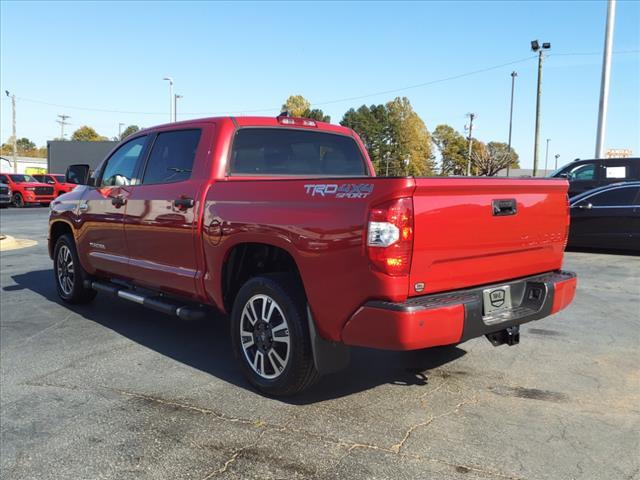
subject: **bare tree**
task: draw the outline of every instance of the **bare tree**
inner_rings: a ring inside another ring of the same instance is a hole
[[[472,153],[472,158],[478,175],[483,176],[495,176],[498,172],[514,162],[514,158],[513,153],[510,153],[501,148],[494,148],[491,141],[488,145],[483,145]]]

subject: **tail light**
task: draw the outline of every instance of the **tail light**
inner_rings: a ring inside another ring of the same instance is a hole
[[[391,276],[400,276],[409,274],[413,248],[413,204],[411,198],[400,198],[379,205],[372,208],[369,214],[367,237],[367,252],[370,261],[377,269]]]
[[[313,120],[302,118],[298,118],[283,116],[279,116],[278,119],[279,123],[285,125],[290,125],[310,127],[317,127],[317,123]]]

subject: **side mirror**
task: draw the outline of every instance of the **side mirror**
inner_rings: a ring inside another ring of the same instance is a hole
[[[558,174],[557,176],[561,178],[567,178],[567,179],[569,178],[569,174],[565,172]]]
[[[77,164],[68,166],[65,176],[65,180],[67,183],[71,183],[79,185],[89,185],[90,175],[90,166],[85,164]]]

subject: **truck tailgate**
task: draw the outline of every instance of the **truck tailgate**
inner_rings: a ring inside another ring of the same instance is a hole
[[[567,198],[568,183],[562,179],[446,178],[448,179],[417,178],[414,196],[414,246],[410,278],[409,296],[459,289],[498,282],[561,268],[569,221]]]

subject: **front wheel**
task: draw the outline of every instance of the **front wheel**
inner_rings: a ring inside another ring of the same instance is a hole
[[[23,198],[21,194],[19,193],[15,193],[12,198],[12,202],[15,207],[20,208],[24,207],[25,203]]]
[[[88,276],[80,264],[73,236],[66,234],[59,237],[55,245],[54,254],[54,274],[58,293],[61,299],[67,303],[76,304],[88,303],[95,298],[97,291],[84,287],[84,281]]]
[[[244,375],[255,388],[268,395],[279,396],[293,395],[309,387],[319,377],[314,364],[307,320],[305,295],[295,276],[287,274],[274,274],[253,278],[246,282],[239,292],[234,303],[231,319],[231,333],[232,347]]]

